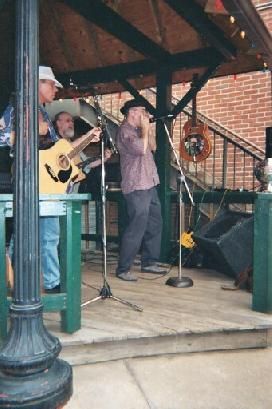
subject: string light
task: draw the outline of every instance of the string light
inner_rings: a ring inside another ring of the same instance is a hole
[[[69,83],[70,87],[75,87],[73,88],[78,89],[78,87],[73,81],[71,77],[70,76],[70,80]]]
[[[268,68],[268,64],[265,62],[263,63],[263,67],[262,71],[265,73],[269,72]]]
[[[240,35],[241,39],[244,39],[246,36],[246,32],[244,30],[240,30]],[[230,23],[232,24],[236,23],[234,22],[236,21],[234,16],[230,15],[229,18]],[[265,73],[268,69],[268,64],[265,62],[263,62],[263,70]],[[261,60],[262,58],[262,56],[259,52],[258,54],[257,52],[256,57],[257,60]],[[233,80],[235,81],[237,80],[237,76],[235,73],[233,76]],[[232,37],[239,31],[239,27],[232,35]],[[252,48],[256,47],[254,45],[254,44],[252,44]]]
[[[245,38],[246,34],[246,32],[245,31],[240,29],[237,27],[233,34],[230,36],[233,37],[239,30],[240,34],[240,36],[243,40]],[[230,15],[229,18],[230,23],[233,24],[237,21],[236,20],[234,16]]]

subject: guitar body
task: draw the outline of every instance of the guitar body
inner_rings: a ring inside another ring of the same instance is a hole
[[[190,118],[184,125],[183,130],[182,137],[180,141],[180,155],[183,159],[188,161],[199,162],[205,160],[210,154],[212,149],[210,139],[208,133],[208,128],[207,124],[201,123]]]
[[[70,159],[68,155],[72,150],[72,146],[66,139],[60,139],[49,149],[39,151],[39,187],[40,193],[49,194],[62,194],[66,192],[70,181],[74,181],[80,172],[73,159]]]
[[[14,274],[10,258],[8,254],[6,252],[6,279],[7,287],[12,290],[14,287]]]
[[[198,162],[205,160],[210,154],[212,149],[210,139],[208,133],[208,126],[205,124],[198,121],[197,116],[196,100],[197,94],[197,88],[199,87],[198,78],[198,74],[193,74],[193,80],[191,86],[191,90],[195,91],[192,100],[192,118],[190,119],[184,124],[182,136],[180,140],[180,157],[185,160],[189,161]]]

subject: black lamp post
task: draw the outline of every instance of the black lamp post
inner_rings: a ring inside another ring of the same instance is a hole
[[[15,276],[14,295],[10,310],[10,317],[11,325],[7,339],[0,351],[0,408],[12,408],[55,409],[61,407],[70,398],[72,391],[72,371],[70,366],[65,362],[57,358],[61,348],[59,340],[48,333],[43,324],[42,309],[40,294],[39,232],[38,167],[38,122],[37,118],[38,92],[38,6],[39,0],[16,0],[16,130],[16,145],[15,152],[16,162],[14,207],[15,229]]]

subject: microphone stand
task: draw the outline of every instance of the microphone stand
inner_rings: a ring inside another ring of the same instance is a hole
[[[137,311],[141,312],[143,311],[142,307],[120,298],[113,295],[109,284],[107,280],[107,243],[106,220],[106,195],[105,172],[105,139],[110,142],[112,141],[112,146],[113,151],[118,152],[117,149],[112,140],[109,133],[107,132],[105,119],[97,99],[97,95],[94,98],[95,103],[95,107],[97,111],[98,115],[98,121],[101,125],[102,132],[101,137],[101,166],[102,170],[101,175],[101,196],[102,218],[102,269],[103,285],[101,289],[98,296],[81,304],[81,307],[84,307],[94,302],[103,299],[110,298],[121,303],[130,307]]]
[[[183,172],[181,166],[180,160],[178,156],[174,146],[167,126],[165,122],[161,119],[166,133],[168,138],[169,144],[173,153],[180,173],[178,177],[179,195],[179,264],[178,277],[171,277],[167,280],[165,284],[171,286],[179,288],[184,288],[193,286],[193,280],[188,277],[182,277],[181,270],[181,243],[182,223],[181,218],[182,220],[182,212],[181,212],[183,204],[182,197],[182,183],[183,183],[190,199],[192,206],[194,206],[194,202],[187,183]]]

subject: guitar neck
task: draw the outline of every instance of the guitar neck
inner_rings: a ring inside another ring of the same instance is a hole
[[[95,135],[92,134],[88,136],[67,155],[70,158],[68,159],[72,159],[86,148],[91,142]]]

